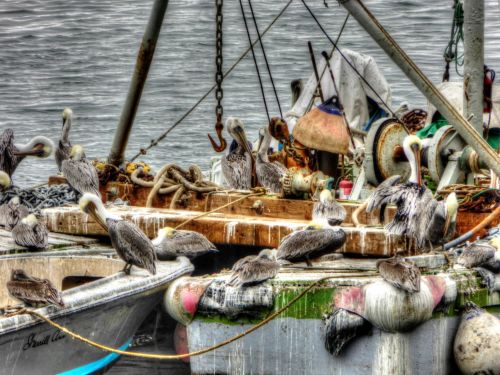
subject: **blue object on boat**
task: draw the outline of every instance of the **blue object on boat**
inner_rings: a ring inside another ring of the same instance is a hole
[[[382,118],[387,117],[388,117],[388,113],[378,105],[378,103],[374,101],[374,100],[367,96],[367,99],[369,103],[369,108],[373,108],[370,112],[370,117],[363,127],[363,131],[368,131],[371,127],[373,123]]]
[[[337,96],[334,96],[317,106],[317,108],[321,110],[323,112],[334,115],[338,115],[341,116],[342,112],[339,108],[338,100]]]
[[[113,362],[121,356],[115,353],[110,353],[110,354],[96,361],[82,366],[74,369],[59,373],[58,375],[85,375],[94,373],[99,370],[103,369],[107,366]],[[126,350],[130,345],[133,339],[129,339],[126,343],[118,348],[118,350]]]

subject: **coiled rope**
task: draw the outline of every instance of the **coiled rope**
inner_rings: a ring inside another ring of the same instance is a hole
[[[266,318],[259,323],[239,334],[210,347],[189,353],[172,355],[151,353],[144,353],[128,351],[113,348],[96,342],[88,338],[82,336],[55,322],[49,318],[35,311],[26,309],[22,309],[13,313],[8,315],[9,316],[28,314],[45,322],[75,339],[101,350],[111,353],[132,357],[163,360],[173,360],[202,355],[223,347],[240,339],[262,327],[280,315],[288,309],[313,288],[326,280],[336,276],[329,276],[319,279],[310,285],[283,307]]]

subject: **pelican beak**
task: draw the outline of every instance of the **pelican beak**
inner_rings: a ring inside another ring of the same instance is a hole
[[[40,157],[44,155],[44,145],[42,144],[36,144],[31,150],[25,151],[23,152],[19,151],[15,151],[12,153],[16,156],[36,156]]]
[[[419,186],[422,186],[423,182],[422,183],[421,164],[421,157],[420,148],[418,144],[412,144],[411,147],[413,154],[414,152],[416,165],[417,175],[417,182]]]
[[[264,135],[259,133],[259,138],[257,147],[257,151],[259,151],[261,146],[264,139]]]
[[[108,231],[108,227],[106,223],[102,217],[100,215],[94,203],[90,202],[89,202],[85,208],[85,213],[86,213],[92,216],[92,217],[101,227],[107,231]]]
[[[246,135],[243,129],[239,127],[238,126],[235,130],[235,132],[241,145],[242,145],[246,152],[250,154],[253,160],[255,161],[255,159],[249,146],[248,143],[246,136]]]

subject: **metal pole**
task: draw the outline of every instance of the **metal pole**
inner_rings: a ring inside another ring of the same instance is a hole
[[[479,134],[483,134],[483,91],[484,69],[484,0],[464,0],[464,83],[463,114],[466,119],[473,115],[471,122],[474,127]]]
[[[169,0],[155,0],[151,12],[138,53],[135,66],[127,96],[115,134],[111,150],[108,159],[108,163],[118,166],[123,162],[125,151],[130,133],[141,97],[144,85],[146,81],[160,31]]]
[[[482,137],[474,128],[441,93],[423,73],[387,32],[360,0],[340,0],[341,3],[371,36],[422,93],[453,126],[466,142],[473,147],[476,152],[481,155],[486,164],[498,175],[500,174],[500,157],[485,141]]]

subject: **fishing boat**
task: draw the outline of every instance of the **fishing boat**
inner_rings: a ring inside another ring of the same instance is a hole
[[[1,285],[5,285],[11,269],[23,268],[29,275],[48,279],[61,291],[65,307],[61,308],[51,306],[35,309],[36,312],[69,329],[104,345],[124,350],[128,348],[136,331],[149,314],[162,299],[165,290],[171,281],[178,277],[192,272],[193,268],[187,258],[169,262],[157,262],[157,274],[153,276],[142,270],[133,269],[130,275],[126,275],[122,272],[123,262],[116,258],[114,249],[95,245],[93,249],[76,249],[7,255],[0,257]],[[118,359],[118,355],[105,352],[73,339],[58,329],[30,315],[25,314],[8,317],[0,317],[0,353],[3,360],[0,374],[24,374],[36,372],[42,374],[88,374],[102,371]],[[0,306],[16,304],[3,287],[0,292]]]

